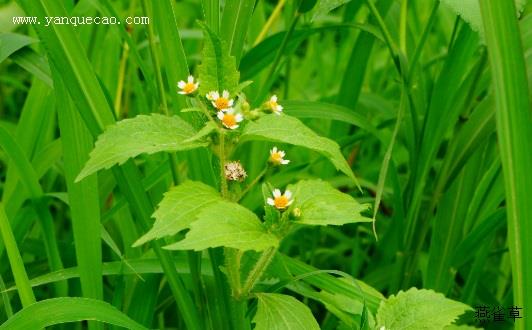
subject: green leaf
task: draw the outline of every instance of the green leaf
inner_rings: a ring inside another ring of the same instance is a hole
[[[191,229],[183,240],[165,247],[169,249],[174,250],[191,249],[200,250],[210,247],[225,246],[245,250],[253,249],[259,251],[269,247],[278,245],[278,239],[273,235],[267,232],[255,214],[239,204],[226,201],[211,187],[199,182],[187,181],[166,193],[157,210],[154,214],[156,220],[151,230],[134,243],[134,246],[138,246],[151,240],[173,235],[187,228]]]
[[[320,0],[313,10],[312,21],[323,16],[324,16],[331,11],[351,1],[352,0]]]
[[[362,216],[361,212],[365,211],[369,208],[369,204],[360,204],[351,196],[341,192],[334,188],[327,182],[320,180],[306,180],[287,187],[293,194],[295,207],[301,208],[301,216],[297,219],[297,223],[312,225],[342,225],[347,223],[364,222],[371,222],[373,219]]]
[[[22,48],[30,44],[37,42],[38,40],[24,35],[13,33],[2,33],[0,36],[0,64],[8,57],[13,53]]]
[[[196,215],[203,208],[216,202],[222,201],[222,198],[217,191],[211,187],[199,182],[188,181],[178,186],[174,187],[165,194],[153,216],[156,220],[152,228],[147,233],[134,243],[134,247],[139,246],[151,240],[175,234],[188,227],[194,220]]]
[[[484,30],[482,24],[481,13],[480,9],[479,0],[439,0],[450,8],[465,21],[470,25],[472,29],[479,33],[484,40]],[[518,12],[522,10],[527,0],[515,0],[516,7]]]
[[[396,330],[407,329],[411,330],[424,329],[441,329],[451,324],[462,314],[468,310],[472,310],[472,308],[460,302],[448,299],[442,294],[429,290],[412,288],[405,292],[401,290],[397,295],[393,295],[381,303],[377,315],[377,319],[378,327],[383,327]]]
[[[171,117],[158,114],[140,115],[133,118],[120,121],[113,125],[107,128],[105,132],[99,136],[94,149],[91,153],[86,165],[76,179],[76,183],[87,176],[100,170],[109,168],[117,164],[121,164],[130,158],[137,156],[144,153],[151,154],[162,151],[177,151],[190,149],[205,146],[207,143],[199,142],[186,143],[185,140],[194,136],[196,132],[187,122],[176,116]]]
[[[319,326],[308,307],[294,297],[286,295],[274,293],[257,293],[256,296],[258,300],[258,310],[252,322],[256,324],[255,330],[308,330],[319,329]]]
[[[197,220],[191,223],[190,227],[191,229],[183,240],[165,247],[171,250],[183,250],[187,249],[202,250],[211,247],[225,246],[242,250],[250,250],[261,251],[269,247],[278,246],[278,239],[272,234],[268,232],[254,213],[244,207],[232,202],[222,201],[211,205],[201,210],[197,216]]]
[[[239,73],[236,67],[236,62],[234,57],[229,55],[229,51],[225,42],[219,39],[217,35],[203,23],[199,23],[204,32],[204,44],[202,58],[202,62],[198,67],[199,78],[200,84],[199,89],[199,93],[204,95],[211,91],[217,91],[228,90],[231,94],[236,90],[239,80]]]
[[[218,129],[217,125],[211,121],[208,121],[203,128],[200,129],[196,134],[189,138],[183,141],[185,143],[189,143],[198,141],[209,135]]]
[[[319,152],[331,161],[335,166],[339,170],[351,178],[358,186],[358,183],[349,165],[343,156],[337,143],[329,139],[320,136],[297,119],[290,116],[270,114],[262,117],[254,122],[249,122],[245,127],[241,136],[241,141],[250,140],[266,140],[290,144],[307,148]]]
[[[130,329],[146,329],[110,304],[99,300],[83,298],[64,297],[51,299],[38,302],[23,309],[17,313],[0,326],[0,329],[41,329],[53,325],[71,322],[77,322],[85,320],[94,320],[103,322]]]

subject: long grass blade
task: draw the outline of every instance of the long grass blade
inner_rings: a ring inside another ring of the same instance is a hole
[[[532,209],[530,205],[530,196],[532,196],[532,176],[530,169],[532,162],[532,114],[524,56],[516,14],[515,2],[511,1],[481,0],[480,4],[495,94],[497,133],[499,142],[506,193],[508,228],[508,237],[512,266],[514,304],[525,309],[532,309],[532,265],[529,260],[532,260],[532,222]],[[532,325],[532,318],[525,318],[516,323],[516,329],[529,329]]]

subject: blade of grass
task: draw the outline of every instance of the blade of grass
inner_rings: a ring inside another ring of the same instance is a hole
[[[61,258],[58,247],[56,238],[53,218],[43,197],[44,193],[39,183],[37,174],[29,161],[25,156],[23,151],[13,138],[4,128],[0,126],[0,145],[10,158],[12,164],[16,170],[30,196],[32,204],[39,218],[42,230],[44,244],[49,264],[51,270],[57,270],[63,268]],[[68,290],[67,283],[58,283],[55,285],[56,295],[67,295]]]
[[[253,13],[254,6],[256,1],[254,0],[240,0],[236,1],[227,1],[223,13],[221,24],[220,37],[228,43],[230,54],[235,57],[237,63],[239,64],[242,53],[244,42],[247,35],[248,25]]]
[[[46,28],[36,25],[36,30],[41,40],[45,40],[46,49],[51,60],[58,67],[62,68],[62,76],[66,84],[79,112],[93,137],[99,136],[104,127],[114,122],[113,113],[87,58],[77,36],[71,26],[63,25],[52,25]],[[130,161],[119,167],[115,167],[112,171],[120,188],[124,193],[134,213],[142,225],[143,231],[147,231],[151,227],[153,207],[141,184],[140,174],[134,164]],[[172,265],[170,253],[162,250],[159,243],[153,241],[152,246],[155,252],[160,259],[172,291],[176,299],[177,305],[189,329],[197,329],[199,324],[197,312],[183,283],[175,269]],[[20,0],[19,2],[27,14],[34,15],[44,21],[44,16],[66,16],[66,12],[60,3],[54,1],[44,0],[37,2],[25,0]]]
[[[93,299],[67,297],[69,298],[57,298],[41,301],[25,308],[17,313],[6,322],[0,325],[0,329],[39,329],[54,325],[70,322],[76,322],[84,320],[95,320],[124,327],[128,329],[142,330],[146,328],[131,319],[125,314],[105,302]]]
[[[8,255],[11,268],[23,307],[26,307],[32,304],[36,301],[26,272],[22,258],[14,237],[9,220],[6,215],[3,204],[0,201],[0,229],[3,241]]]
[[[482,20],[484,29],[495,94],[497,133],[499,142],[506,193],[508,232],[508,243],[511,257],[513,284],[514,304],[525,309],[532,309],[532,265],[530,261],[532,257],[532,222],[532,209],[530,205],[530,196],[532,196],[532,176],[530,172],[530,164],[532,164],[532,118],[525,63],[516,13],[515,3],[511,1],[481,0],[480,4]],[[532,327],[532,318],[524,318],[515,323],[516,329],[527,329]]]
[[[91,176],[81,182],[75,183],[75,179],[85,164],[88,154],[92,149],[92,138],[72,104],[61,79],[57,75],[54,79],[60,130],[64,153],[64,169],[70,206],[76,256],[77,261],[80,271],[80,280],[84,297],[103,300],[102,267],[102,253],[100,235],[100,212],[98,191],[96,174]],[[102,325],[95,322],[89,322],[89,329],[103,329]],[[54,68],[54,74],[59,75],[58,71]]]

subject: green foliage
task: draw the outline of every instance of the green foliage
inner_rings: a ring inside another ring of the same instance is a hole
[[[35,39],[24,35],[12,33],[4,33],[0,35],[0,63],[1,63],[12,54],[18,50],[24,47],[38,41]]]
[[[113,306],[100,300],[84,298],[63,297],[44,300],[31,305],[21,310],[6,322],[0,325],[0,329],[39,329],[59,324],[71,322],[77,322],[87,320],[94,320],[131,329],[148,329],[133,320]]]
[[[336,168],[356,182],[357,181],[349,165],[343,156],[337,143],[327,138],[321,137],[297,119],[290,116],[270,114],[262,117],[255,122],[248,123],[244,129],[241,136],[241,141],[252,140],[266,140],[276,142],[286,143],[307,148],[320,153],[332,162]]]
[[[319,0],[315,7],[314,7],[312,15],[312,20],[314,20],[318,18],[320,18],[328,13],[333,10],[351,1],[352,0]]]
[[[296,223],[311,225],[342,225],[347,223],[364,222],[371,222],[373,219],[362,216],[361,212],[367,211],[370,205],[358,203],[352,196],[343,193],[332,187],[329,183],[319,180],[306,180],[301,181],[294,185],[288,186],[288,189],[293,192],[295,199],[293,208],[300,208],[301,215],[296,219]]]
[[[472,308],[462,303],[448,299],[443,295],[430,290],[412,288],[405,292],[401,291],[396,295],[392,295],[386,300],[382,302],[377,313],[377,326],[397,330],[407,329],[418,330],[441,329],[455,321],[459,316]]]
[[[443,3],[450,8],[465,21],[470,24],[473,30],[478,31],[481,35],[484,39],[484,29],[482,23],[481,13],[480,9],[479,0],[439,0]],[[527,1],[528,0],[515,0],[515,2],[518,13],[523,9]]]
[[[247,209],[235,203],[221,201],[205,207],[197,211],[196,220],[190,224],[190,230],[184,239],[165,248],[175,250],[184,250],[188,249],[201,250],[211,247],[225,246],[242,250],[250,250],[261,251],[269,247],[274,247],[278,245],[278,239],[272,234],[267,232],[266,228],[262,225],[256,215]]]
[[[157,114],[153,114],[149,116],[141,115],[134,118],[122,120],[115,125],[108,127],[104,133],[100,135],[90,156],[85,166],[76,179],[78,181],[102,169],[106,169],[118,164],[122,164],[130,158],[137,156],[144,153],[151,154],[163,151],[175,151],[191,149],[207,145],[206,143],[197,141],[185,142],[185,140],[193,137],[196,133],[192,127],[184,120],[176,116],[170,117]]]
[[[470,312],[451,324],[468,305],[521,306],[526,317],[504,325],[528,330],[526,312],[530,306],[530,208],[530,107],[532,43],[530,6],[522,10],[525,1],[471,0],[400,1],[394,0],[349,1],[345,0],[276,1],[234,0],[86,1],[6,0],[0,6],[0,231],[0,290],[0,328],[86,327],[90,330],[113,328],[235,329],[360,329],[403,328],[473,329],[477,325]],[[244,117],[238,130],[223,126],[206,92],[229,90],[236,113]],[[147,16],[150,24],[46,24],[45,17]],[[291,190],[294,201],[288,208],[266,204],[274,189]],[[185,95],[176,93],[176,83],[192,73],[201,90]],[[272,115],[263,100],[274,93],[283,109],[282,116]],[[290,164],[276,164],[268,153],[274,146],[284,151]],[[12,24],[12,17],[37,16],[42,24]],[[241,164],[240,176],[234,177],[226,164]],[[161,151],[169,154],[132,158]],[[380,292],[394,294],[387,301]],[[358,191],[352,168],[360,181]],[[367,205],[374,205],[371,220]],[[455,12],[466,22],[456,21]]]
[[[257,312],[253,320],[256,325],[255,330],[315,330],[319,329],[319,325],[314,318],[309,308],[291,296],[273,293],[258,293],[256,296],[258,300],[258,305]]]
[[[222,40],[205,24],[199,22],[204,34],[204,42],[202,58],[202,63],[198,66],[199,82],[200,80],[199,92],[202,96],[211,91],[220,91],[227,90],[232,94],[236,89],[239,82],[239,72],[237,71],[235,59],[229,52],[226,42]]]
[[[145,234],[135,242],[134,246],[139,246],[151,240],[161,238],[165,236],[173,235],[190,226],[201,209],[218,202],[222,201],[221,196],[211,187],[199,182],[188,181],[173,188],[164,194],[164,198],[159,204],[157,209],[153,216],[156,220],[149,232]]]

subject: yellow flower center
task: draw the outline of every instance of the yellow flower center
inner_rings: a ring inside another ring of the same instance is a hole
[[[222,110],[220,109],[225,109],[229,107],[229,100],[223,97],[220,97],[214,101],[216,108]]]
[[[278,105],[277,102],[273,101],[268,101],[267,104],[273,112],[274,111],[275,111]]]
[[[227,127],[231,127],[237,124],[236,117],[236,116],[232,114],[227,114],[227,112],[224,116],[222,120],[223,124]]]
[[[289,202],[289,200],[286,196],[282,195],[278,197],[275,197],[274,200],[274,206],[279,209],[283,209],[286,208]]]
[[[187,93],[188,94],[194,92],[196,88],[195,84],[190,82],[187,82],[183,88],[183,92]]]
[[[283,158],[279,152],[275,152],[271,154],[270,158],[273,163],[281,163],[282,159]]]

